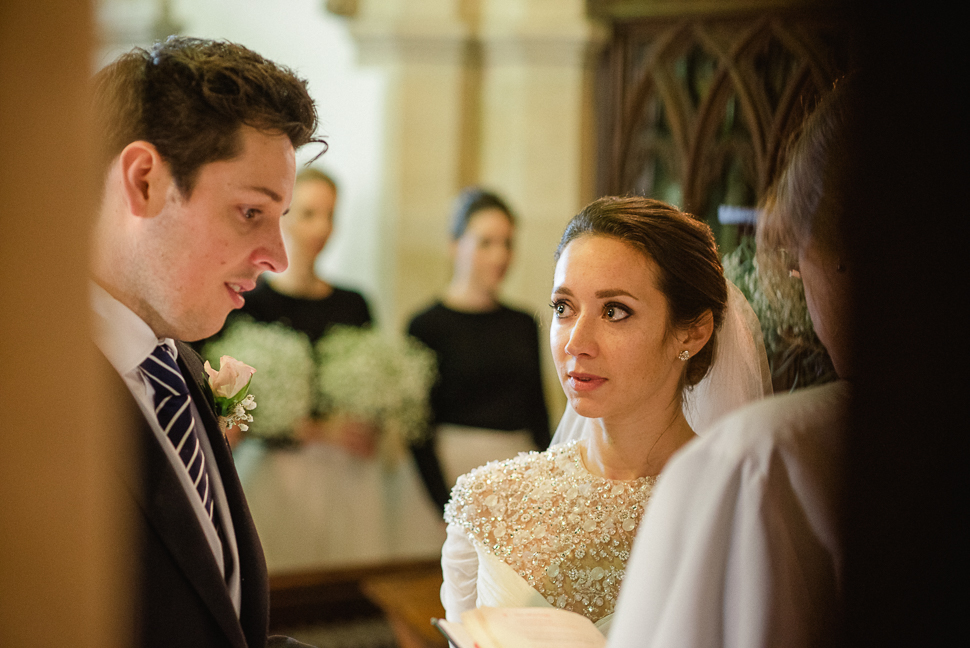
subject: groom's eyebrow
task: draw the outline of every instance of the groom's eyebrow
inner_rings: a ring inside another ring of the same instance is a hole
[[[283,201],[283,197],[271,189],[263,186],[252,185],[244,188],[248,190],[256,192],[261,193],[265,195],[275,202],[279,203]]]

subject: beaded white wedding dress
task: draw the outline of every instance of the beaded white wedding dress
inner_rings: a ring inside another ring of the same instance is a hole
[[[515,459],[488,464],[458,479],[446,511],[447,539],[442,550],[443,587],[441,597],[449,620],[458,622],[462,612],[483,605],[502,607],[558,607],[579,613],[591,619],[605,633],[608,629],[635,535],[656,478],[648,477],[630,481],[613,481],[593,475],[584,466],[579,445],[598,424],[579,416],[568,406],[549,450],[518,455]],[[709,375],[685,395],[684,414],[698,435],[719,417],[746,403],[771,394],[770,374],[759,322],[741,292],[728,281],[728,301],[723,324],[717,334],[718,350]]]
[[[646,477],[630,481],[611,480],[591,474],[584,466],[578,442],[570,442],[542,452],[524,453],[511,460],[490,463],[458,479],[447,508],[448,538],[442,553],[443,580],[442,599],[449,620],[460,621],[461,612],[483,605],[499,607],[554,607],[574,611],[591,619],[604,633],[608,628],[635,534],[656,478]]]

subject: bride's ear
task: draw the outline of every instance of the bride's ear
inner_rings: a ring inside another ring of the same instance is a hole
[[[682,346],[680,348],[688,351],[691,357],[695,356],[706,344],[713,334],[714,324],[712,312],[708,309],[686,328],[681,330],[678,339]]]

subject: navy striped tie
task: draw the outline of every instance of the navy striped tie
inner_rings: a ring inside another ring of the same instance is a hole
[[[209,477],[204,456],[195,427],[195,421],[191,411],[189,394],[186,382],[177,365],[172,351],[168,345],[160,343],[140,366],[154,388],[154,396],[155,412],[160,425],[181,459],[211,521],[213,514],[213,498],[209,483]]]

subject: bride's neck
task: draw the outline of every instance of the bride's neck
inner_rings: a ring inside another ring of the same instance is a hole
[[[581,451],[585,465],[591,473],[608,479],[619,480],[629,480],[658,475],[674,453],[696,436],[683,414],[680,403],[666,408],[655,416],[627,422],[596,420],[596,431],[581,443]]]

